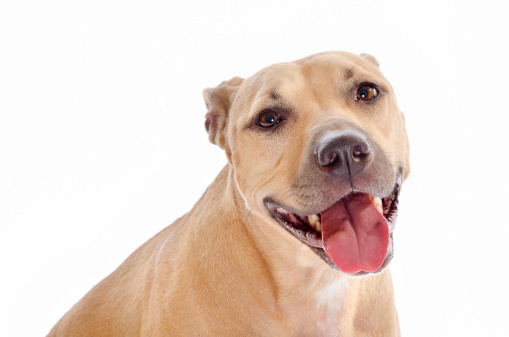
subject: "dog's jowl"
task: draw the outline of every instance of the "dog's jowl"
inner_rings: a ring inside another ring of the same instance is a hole
[[[370,55],[355,55],[343,52],[328,52],[314,55],[297,61],[270,66],[246,79],[235,77],[203,92],[206,105],[205,126],[210,141],[225,150],[227,164],[191,211],[155,236],[137,250],[116,270],[86,294],[52,329],[48,336],[397,336],[399,331],[391,278],[387,267],[393,257],[393,238],[398,210],[398,197],[402,184],[409,174],[408,143],[403,116],[397,105],[392,87],[381,73],[376,60]]]

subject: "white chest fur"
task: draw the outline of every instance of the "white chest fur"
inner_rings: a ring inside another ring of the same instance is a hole
[[[338,321],[342,303],[347,287],[347,279],[338,277],[331,280],[321,289],[317,291],[316,298],[317,313],[319,314],[317,318],[316,327],[317,336],[330,337],[335,337],[339,336],[339,330]]]
[[[348,285],[348,279],[345,277],[340,277],[337,274],[332,276],[330,274],[325,280],[321,279],[317,282],[311,282],[304,286],[301,292],[294,293],[285,303],[283,310],[286,319],[291,331],[291,335],[297,337],[311,336],[322,337],[340,337],[340,331],[339,320],[343,302]]]

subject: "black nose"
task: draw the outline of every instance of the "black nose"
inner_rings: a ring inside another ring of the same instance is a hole
[[[320,141],[315,151],[317,163],[322,171],[332,175],[341,176],[349,176],[351,180],[356,175],[362,172],[368,166],[371,161],[372,153],[370,146],[366,138],[357,132],[353,131],[343,131],[325,138]]]

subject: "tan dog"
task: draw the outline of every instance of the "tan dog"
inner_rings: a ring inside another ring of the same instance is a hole
[[[399,336],[399,330],[389,270],[382,271],[392,258],[392,234],[397,211],[397,198],[400,186],[409,174],[408,145],[403,116],[397,106],[393,89],[380,72],[376,60],[368,55],[358,56],[342,52],[327,52],[293,62],[274,65],[264,69],[247,79],[235,78],[203,93],[207,104],[206,127],[210,140],[225,150],[228,163],[191,211],[140,247],[114,272],[96,286],[59,321],[48,336]]]

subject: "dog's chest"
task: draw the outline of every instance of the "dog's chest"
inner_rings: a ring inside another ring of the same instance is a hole
[[[343,301],[347,287],[347,281],[341,278],[337,278],[328,282],[314,293],[305,303],[298,303],[294,302],[290,311],[294,311],[292,316],[296,318],[293,331],[293,336],[308,336],[331,337],[340,337],[339,319]]]

